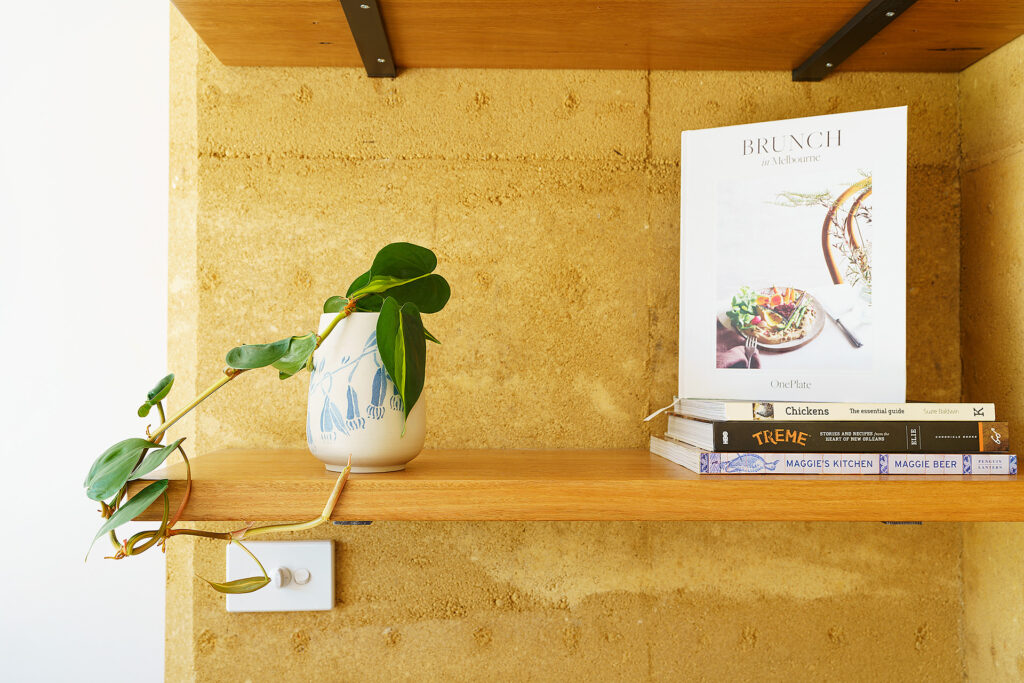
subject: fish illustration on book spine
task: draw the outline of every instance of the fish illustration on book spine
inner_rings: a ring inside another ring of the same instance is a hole
[[[769,462],[759,455],[751,453],[746,453],[732,459],[726,464],[724,471],[728,473],[755,473],[769,471],[774,471],[780,460],[776,460]]]

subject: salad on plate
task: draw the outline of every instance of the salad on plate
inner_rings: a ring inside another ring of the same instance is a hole
[[[744,286],[731,300],[731,307],[726,314],[736,330],[746,337],[753,337],[762,345],[777,345],[802,339],[810,333],[819,314],[813,297],[803,290],[789,287],[781,288],[773,286],[759,290]]]

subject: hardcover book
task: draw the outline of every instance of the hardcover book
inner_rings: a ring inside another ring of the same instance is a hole
[[[819,474],[948,475],[1017,475],[1017,455],[1007,453],[911,454],[871,453],[806,453],[720,452],[699,448],[667,438],[650,437],[651,452],[700,474]]]
[[[898,402],[905,401],[905,319],[906,107],[901,107],[683,132],[682,136],[679,376],[680,398],[773,401]]]
[[[749,421],[707,422],[671,416],[668,422],[668,435],[699,447],[722,452],[742,452],[746,451],[802,453],[806,452],[829,453],[857,452],[930,453],[1006,452],[1011,449],[1007,422],[970,422],[962,421],[940,422],[779,422]]]
[[[707,420],[798,420],[803,421],[834,420],[863,421],[867,420],[922,421],[995,421],[995,406],[991,403],[847,403],[783,402],[719,401],[690,400],[677,398],[673,407],[676,414]]]

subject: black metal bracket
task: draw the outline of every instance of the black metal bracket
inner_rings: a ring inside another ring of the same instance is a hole
[[[358,526],[371,525],[373,521],[333,521],[333,525],[340,526]]]
[[[872,0],[855,16],[816,51],[803,63],[792,71],[792,81],[820,81],[879,32],[912,5],[917,0]]]
[[[396,68],[381,14],[378,0],[340,0],[345,15],[365,68],[368,78],[396,78]]]

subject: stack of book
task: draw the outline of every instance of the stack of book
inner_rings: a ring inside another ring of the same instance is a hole
[[[651,437],[651,452],[701,474],[975,474],[1017,474],[1017,458],[1011,454],[1007,422],[996,422],[993,404],[944,404],[922,403],[881,404],[714,401],[675,399],[665,438]]]
[[[907,108],[899,107],[682,132],[681,141],[679,353],[678,391],[665,438],[652,437],[651,451],[697,472],[712,474],[1017,474],[1006,423],[996,422],[994,405],[906,403],[907,317],[906,182]]]

